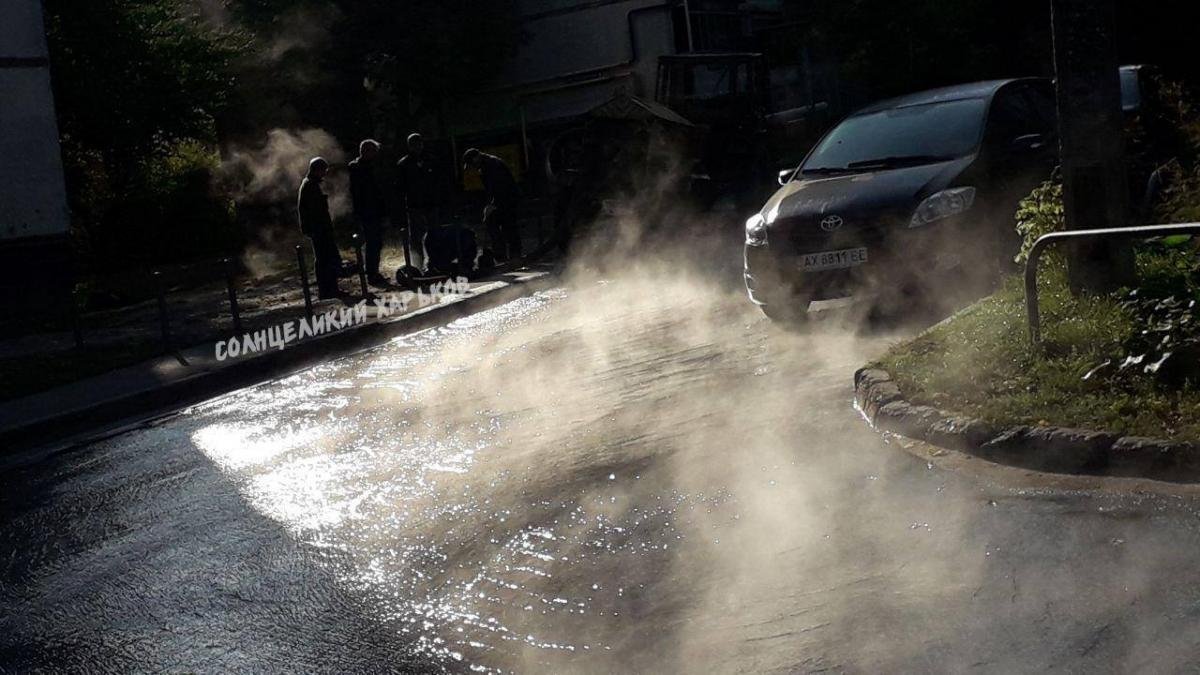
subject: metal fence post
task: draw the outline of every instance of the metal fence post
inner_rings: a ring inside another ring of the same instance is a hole
[[[354,234],[352,238],[353,244],[355,251],[362,296],[366,298],[370,296],[369,291],[363,250],[364,242],[364,238],[358,234]]]
[[[162,273],[156,270],[152,272],[152,278],[156,289],[158,310],[162,340],[165,354],[173,351],[168,311],[167,307]]]
[[[84,342],[82,328],[82,323],[75,297],[73,284],[69,283],[65,285],[68,316],[73,336],[75,347],[81,350],[84,346]]]
[[[295,248],[300,276],[306,313],[307,318],[311,320],[314,315],[309,279],[303,245],[297,245]]]
[[[236,335],[240,335],[243,333],[237,296],[237,292],[235,282],[235,269],[231,258],[225,258],[223,261],[226,274],[227,289],[233,326],[233,330]]]
[[[1040,312],[1037,282],[1038,263],[1045,246],[1041,237],[1031,249],[1027,260],[1024,275],[1026,304],[1030,344],[1037,346],[1040,342]]]

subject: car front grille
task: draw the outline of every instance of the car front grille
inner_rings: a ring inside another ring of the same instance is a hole
[[[784,230],[786,239],[791,245],[792,253],[805,253],[834,250],[864,246],[871,247],[883,244],[897,229],[897,218],[884,216],[870,219],[848,221],[840,228],[832,232],[825,232],[821,228],[818,220],[809,219],[783,223],[777,228]]]

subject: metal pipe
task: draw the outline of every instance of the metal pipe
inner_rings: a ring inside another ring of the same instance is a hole
[[[529,141],[526,116],[526,112],[524,102],[519,103],[520,129],[522,141],[522,155],[523,169],[527,172],[530,166],[529,157]]]
[[[307,318],[311,320],[314,315],[312,299],[308,274],[303,245],[297,245],[295,248],[300,276]]]
[[[558,93],[566,90],[592,86],[634,77],[635,73],[631,69],[586,79],[570,81],[520,93],[520,99],[526,99],[551,93]]]
[[[77,307],[74,293],[73,284],[67,283],[65,287],[68,316],[72,331],[75,347],[80,350],[84,347],[84,343],[81,318]]]
[[[356,255],[357,265],[362,295],[365,298],[370,297],[366,272],[365,267],[365,260],[363,248],[364,244],[364,238],[357,233],[353,235],[352,240]]]
[[[243,333],[238,302],[235,280],[235,269],[231,258],[224,258],[223,262],[226,274],[227,289],[232,320],[234,335],[240,335]]]
[[[1033,345],[1041,344],[1041,325],[1037,281],[1038,265],[1041,256],[1049,246],[1059,242],[1084,239],[1141,239],[1153,237],[1180,235],[1200,235],[1200,223],[1188,223],[1184,224],[1160,225],[1055,232],[1040,237],[1031,248],[1024,273],[1026,304],[1030,340]]]
[[[156,290],[158,310],[160,322],[161,335],[165,353],[169,353],[173,351],[168,311],[166,302],[164,285],[161,272],[156,270],[152,272],[152,277]]]

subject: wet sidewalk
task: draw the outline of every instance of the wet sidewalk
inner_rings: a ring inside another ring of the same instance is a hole
[[[372,298],[350,297],[343,301],[314,302],[312,319],[308,319],[298,287],[295,300],[282,293],[277,297],[260,293],[256,311],[242,317],[242,333],[234,334],[230,317],[223,317],[228,326],[207,327],[204,340],[186,340],[188,333],[173,336],[177,343],[192,344],[136,363],[0,403],[0,448],[11,450],[51,442],[82,431],[104,427],[124,418],[174,409],[233,388],[249,385],[337,354],[370,347],[400,334],[415,332],[547,287],[553,283],[553,266],[540,263],[464,284],[451,283],[415,294],[400,288],[372,289]],[[341,283],[348,290],[350,280],[357,286],[357,277]]]

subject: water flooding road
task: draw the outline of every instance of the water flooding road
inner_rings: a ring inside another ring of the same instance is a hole
[[[219,398],[144,428],[3,469],[0,503],[0,670],[412,672],[813,672],[1081,670],[1167,670],[1194,666],[1200,634],[1200,574],[1196,503],[1192,498],[1005,485],[940,469],[900,451],[866,428],[850,405],[852,370],[886,347],[888,336],[862,336],[826,323],[807,336],[778,333],[735,294],[694,282],[652,278],[587,284],[544,293],[276,381]]]

